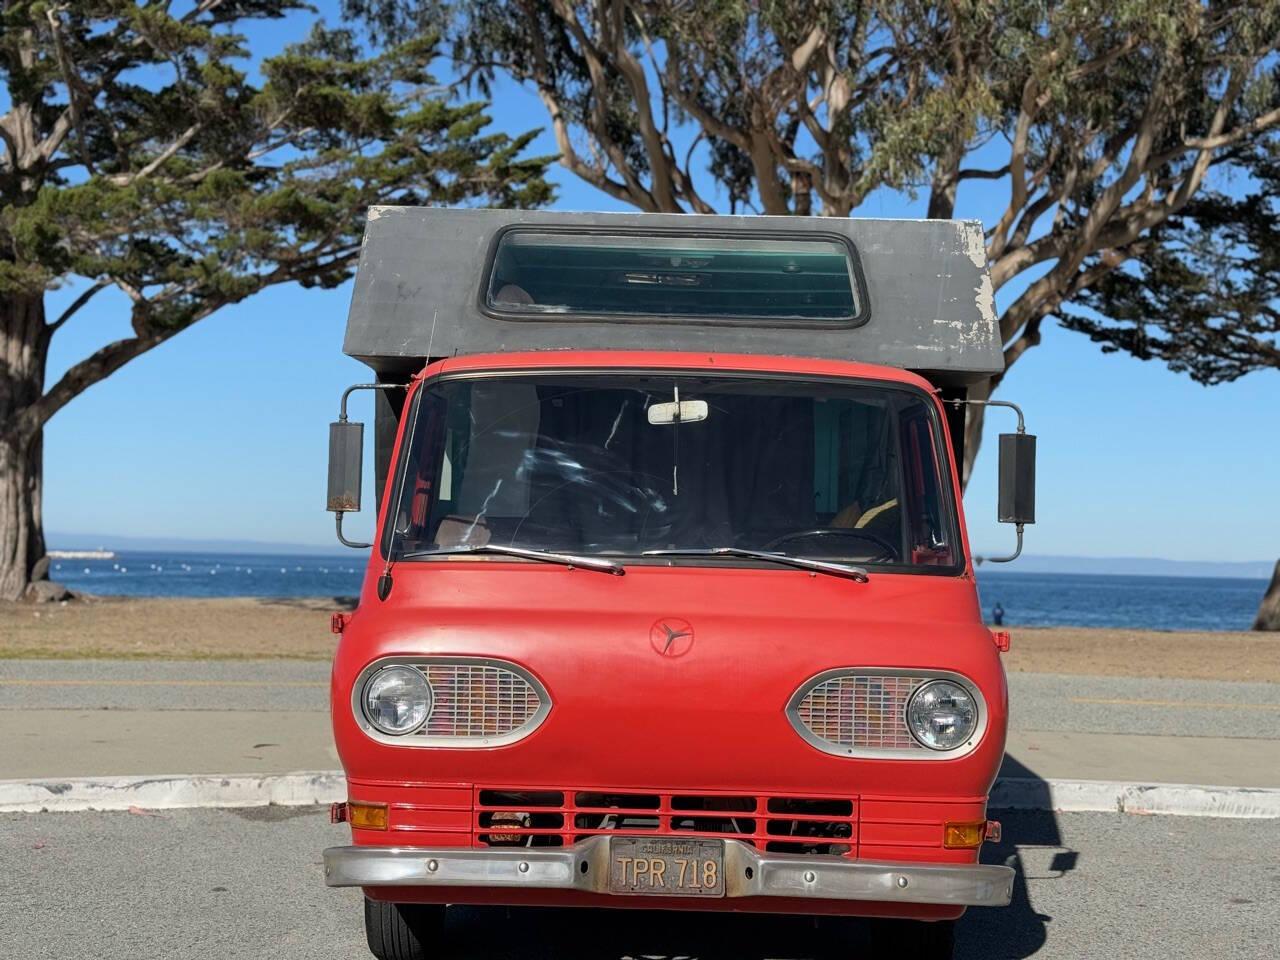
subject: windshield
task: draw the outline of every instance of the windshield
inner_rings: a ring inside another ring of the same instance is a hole
[[[955,519],[941,470],[940,437],[933,406],[921,392],[906,387],[742,377],[600,373],[485,376],[434,381],[419,391],[384,549],[395,558],[490,544],[584,555],[637,557],[646,551],[735,547],[816,559],[923,569],[955,568],[960,562]],[[674,558],[663,562],[709,562]]]

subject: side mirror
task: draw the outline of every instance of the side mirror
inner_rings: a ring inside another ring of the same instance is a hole
[[[361,511],[363,444],[364,423],[348,421],[344,418],[330,424],[327,501],[326,509],[335,514],[336,532],[338,540],[344,545],[355,548],[363,548],[371,545],[348,540],[343,534],[342,519],[344,513]]]
[[[998,522],[1022,525],[1035,523],[1035,474],[1036,436],[1024,433],[999,435],[999,463]]]
[[[378,384],[354,384],[342,393],[338,420],[330,424],[327,502],[327,510],[334,513],[337,538],[343,545],[354,548],[368,548],[372,544],[349,541],[343,534],[342,519],[345,512],[358,512],[361,508],[363,445],[364,424],[348,420],[347,411],[348,399],[353,392],[361,390],[404,390],[409,384]]]
[[[338,407],[338,419],[329,424],[329,493],[325,507],[333,513],[338,532],[338,542],[345,547],[367,548],[373,544],[356,543],[342,535],[342,513],[356,513],[360,507],[360,486],[365,450],[365,425],[347,420],[347,398],[358,390],[403,390],[409,384],[397,383],[359,383],[342,391],[342,402]]]
[[[329,446],[327,510],[334,513],[359,512],[361,507],[363,445],[364,424],[345,420],[330,423],[329,432]]]
[[[1035,523],[1035,476],[1036,436],[1026,433],[1023,412],[1017,405],[1009,401],[952,399],[953,405],[998,406],[1011,408],[1017,414],[1017,433],[999,435],[999,477],[997,518],[999,522],[1016,524],[1016,548],[1011,555],[1000,557],[975,557],[975,562],[1005,563],[1017,559],[1022,552],[1024,525]]]

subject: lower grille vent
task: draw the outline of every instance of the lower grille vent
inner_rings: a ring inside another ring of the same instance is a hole
[[[480,790],[478,797],[478,804],[483,807],[498,807],[512,805],[527,807],[561,807],[564,802],[564,793],[549,791],[512,791]]]
[[[740,840],[759,849],[782,853],[853,855],[856,847],[856,805],[850,798],[647,793],[499,788],[477,789],[473,837],[478,846],[562,846],[594,836],[623,833],[717,837]]]

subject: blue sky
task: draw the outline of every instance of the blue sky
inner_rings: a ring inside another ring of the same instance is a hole
[[[345,386],[366,379],[366,368],[340,353],[350,284],[331,292],[278,287],[214,316],[133,362],[59,411],[46,430],[46,526],[49,531],[98,535],[109,547],[111,535],[241,539],[326,545],[332,543],[332,517],[323,510],[327,427]],[[1275,443],[1280,373],[1268,371],[1208,389],[1153,363],[1101,353],[1087,338],[1048,326],[1041,346],[1029,352],[1008,375],[998,396],[1021,403],[1039,440],[1039,523],[1028,531],[1028,553],[1214,560],[1269,560],[1280,554],[1280,450]],[[51,350],[49,383],[84,354],[129,332],[124,297],[102,294],[59,332]],[[998,552],[1012,543],[1012,529],[995,523],[995,433],[1012,429],[1012,415],[992,412],[985,449],[965,499],[971,538],[977,552]],[[534,95],[505,84],[498,88],[492,113],[497,128],[515,132],[546,124],[542,107]],[[625,209],[556,166],[551,176],[561,186],[555,210]],[[993,219],[1007,186],[970,180],[961,196],[957,215]],[[922,217],[924,201],[882,192],[857,211],[859,216]],[[297,16],[254,35],[260,50],[305,34],[306,18]],[[366,512],[350,519],[351,533],[370,530],[372,490],[366,487]],[[50,297],[53,316],[77,291],[70,285]],[[371,420],[368,397],[356,396],[353,415]],[[555,153],[554,141],[544,132],[534,151]],[[1011,284],[996,297],[1002,307],[1018,293]]]

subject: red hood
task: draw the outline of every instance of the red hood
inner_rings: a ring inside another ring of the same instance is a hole
[[[337,744],[349,777],[359,780],[430,780],[489,785],[774,791],[984,797],[1002,758],[1007,700],[1003,670],[988,630],[982,626],[973,581],[965,577],[873,573],[869,584],[799,570],[631,566],[624,577],[554,566],[486,560],[397,564],[394,591],[381,603],[368,587],[342,638],[334,665],[334,721]],[[853,666],[936,668],[965,674],[981,689],[989,711],[986,738],[971,755],[951,761],[852,760],[822,753],[795,734],[783,711],[799,685],[824,670]],[[514,661],[538,677],[551,695],[552,712],[536,732],[513,746],[445,751],[382,745],[367,738],[351,719],[350,692],[356,676],[371,660],[395,654],[484,656]],[[663,656],[651,641],[651,630],[659,619],[687,620],[695,636],[679,656]]]

